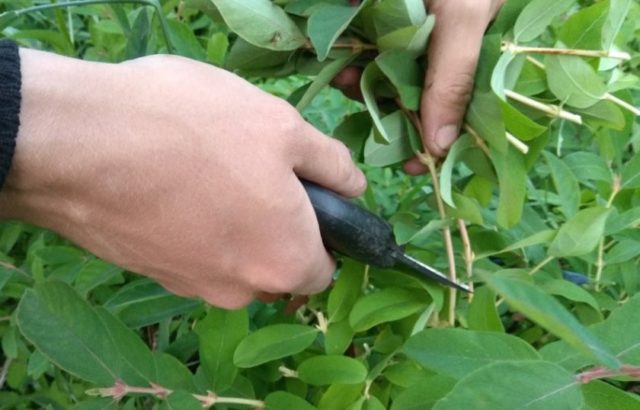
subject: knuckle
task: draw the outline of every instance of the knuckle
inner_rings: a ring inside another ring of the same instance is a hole
[[[469,101],[471,97],[473,88],[473,82],[474,78],[472,73],[464,72],[451,77],[448,82],[440,85],[434,85],[433,90],[435,101],[455,107],[464,107]]]

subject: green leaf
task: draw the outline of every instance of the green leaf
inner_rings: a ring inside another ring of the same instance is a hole
[[[219,32],[215,32],[211,37],[208,42],[207,47],[207,60],[208,62],[217,66],[223,66],[227,53],[229,46],[229,41],[228,37],[225,33]]]
[[[584,123],[595,128],[602,126],[616,130],[623,130],[625,126],[625,118],[621,109],[613,103],[605,100],[602,100],[587,108],[580,109],[576,109],[575,113],[582,116]]]
[[[182,56],[202,61],[206,61],[206,53],[204,49],[189,26],[184,23],[177,20],[167,20],[169,37],[172,45],[177,53]]]
[[[343,354],[348,348],[352,341],[355,332],[354,332],[347,318],[341,321],[330,323],[328,327],[327,332],[325,335],[325,350],[327,354],[332,355]]]
[[[503,298],[513,309],[518,311],[545,329],[564,340],[576,349],[593,358],[611,368],[617,368],[621,365],[617,358],[568,311],[555,299],[537,287],[521,280],[503,276],[483,274],[482,278],[486,281],[487,285]]]
[[[362,154],[364,143],[370,132],[372,125],[371,116],[365,111],[347,116],[339,126],[333,131],[333,136],[346,144],[349,149],[359,158]]]
[[[175,391],[168,396],[162,403],[159,408],[162,410],[202,410],[202,404],[191,394],[187,392],[183,391]]]
[[[365,266],[351,259],[345,259],[341,268],[338,278],[334,283],[328,299],[327,307],[328,315],[328,320],[330,323],[343,321],[348,315],[359,296],[361,295],[364,278]]]
[[[612,176],[611,171],[602,157],[591,152],[579,151],[570,154],[563,158],[563,160],[571,170],[573,174],[577,177],[579,181],[583,183],[591,181],[602,181],[608,183],[612,182]]]
[[[451,391],[456,383],[455,379],[440,375],[436,375],[422,380],[419,380],[414,384],[399,394],[392,402],[391,410],[418,410],[431,409],[435,403]]]
[[[576,49],[600,50],[602,41],[602,30],[608,15],[609,5],[609,1],[602,1],[581,10],[571,15],[558,31],[558,39],[568,47]]]
[[[561,367],[549,362],[539,361],[524,361],[512,362],[508,361],[492,363],[470,374],[459,381],[447,395],[435,404],[433,410],[456,410],[467,407],[469,403],[474,403],[474,408],[499,409],[514,409],[519,408],[546,410],[551,408],[558,409],[573,409],[582,408],[583,398],[578,383],[573,375]]]
[[[499,225],[506,228],[510,227],[519,222],[522,215],[526,191],[526,173],[525,166],[522,154],[510,147],[508,147],[506,154],[491,150],[491,159],[497,172],[500,189],[499,194],[498,212],[497,219]]]
[[[418,110],[422,91],[422,85],[424,73],[420,68],[414,57],[406,51],[396,50],[391,50],[378,55],[375,60],[378,66],[398,92],[403,105],[410,110]]]
[[[58,366],[83,379],[102,386],[107,386],[119,379],[132,384],[155,382],[154,362],[148,349],[140,339],[120,322],[102,309],[94,310],[67,285],[61,282],[48,282],[26,292],[18,307],[17,316],[18,324],[23,335],[29,340],[48,358]]]
[[[194,332],[198,333],[200,362],[208,379],[212,381],[213,391],[224,391],[232,385],[238,371],[233,362],[233,355],[239,343],[249,334],[249,318],[246,310],[240,310],[232,311],[215,308],[211,308],[204,319],[198,322]]]
[[[615,245],[609,250],[605,254],[605,261],[608,265],[626,262],[632,260],[638,256],[638,249],[640,249],[640,242],[636,240],[630,239],[623,239]]]
[[[640,322],[636,320],[637,314],[640,309],[640,294],[633,297],[620,307],[614,310],[605,321],[589,326],[589,330],[597,337],[605,342],[620,361],[627,364],[636,366],[640,365],[640,329]],[[546,360],[553,361],[572,371],[597,363],[593,358],[578,351],[564,341],[559,341],[550,344],[541,349],[541,353]]]
[[[621,409],[629,409],[640,408],[640,398],[637,394],[633,394],[622,390],[607,383],[597,380],[581,386],[581,389],[584,397],[585,405],[584,410],[598,410]]]
[[[84,298],[91,291],[97,287],[108,282],[123,272],[123,270],[115,266],[98,259],[94,259],[84,265],[77,274],[74,283],[76,289]]]
[[[544,32],[553,19],[568,11],[574,4],[576,0],[532,0],[527,4],[518,17],[514,26],[514,32],[515,42],[527,42],[533,40]]]
[[[559,158],[547,151],[543,151],[543,155],[550,169],[552,178],[558,195],[560,205],[560,209],[568,220],[577,213],[580,202],[580,190],[576,176],[566,164]]]
[[[347,409],[349,405],[353,403],[361,395],[364,385],[350,384],[346,385],[342,384],[335,384],[330,386],[322,396],[318,404],[318,408],[321,410]]]
[[[380,52],[392,50],[403,50],[407,52],[412,56],[416,58],[424,54],[430,34],[435,23],[435,19],[433,15],[429,15],[423,24],[405,27],[391,32],[377,38],[376,42]]]
[[[624,166],[622,170],[621,181],[621,189],[635,189],[640,188],[640,155],[635,154]]]
[[[373,21],[378,37],[382,36],[396,30],[409,26],[418,26],[423,24],[427,18],[424,2],[420,0],[386,0],[386,1],[376,3],[373,8]]]
[[[402,161],[412,157],[414,153],[410,139],[418,138],[417,134],[414,127],[402,111],[398,110],[393,113],[386,116],[380,120],[380,125],[386,134],[387,143],[379,143],[376,138],[378,129],[372,131],[365,144],[364,151],[364,159],[366,164],[379,167],[391,165]]]
[[[304,382],[309,384],[318,386],[334,384],[358,384],[365,381],[367,374],[367,369],[361,362],[355,359],[348,357],[336,355],[325,355],[312,357],[302,362],[299,366],[297,370],[299,378]]]
[[[86,258],[86,253],[79,249],[68,246],[49,246],[36,250],[35,255],[42,259],[45,264],[54,266],[65,265],[69,265],[84,261]]]
[[[423,366],[440,374],[459,379],[474,371],[498,360],[537,360],[541,357],[530,345],[515,336],[494,332],[486,332],[457,329],[441,329],[435,328],[422,331],[411,337],[405,344],[403,351],[406,355]]]
[[[383,142],[390,143],[391,139],[382,122],[381,118],[381,114],[376,101],[376,85],[385,78],[383,73],[375,62],[372,62],[367,65],[362,74],[360,85],[365,104],[370,114],[376,129]]]
[[[474,295],[471,304],[469,305],[467,321],[470,330],[483,331],[505,332],[504,326],[497,311],[495,293],[485,286],[474,289]]]
[[[456,140],[449,150],[449,152],[442,166],[440,173],[440,184],[441,196],[446,204],[454,208],[456,207],[452,196],[453,184],[453,171],[454,167],[458,162],[460,154],[466,150],[471,149],[476,147],[476,144],[472,137],[468,134],[464,134]]]
[[[296,109],[301,112],[310,104],[314,97],[331,82],[335,76],[352,62],[356,55],[354,55],[332,61],[331,63],[325,66],[312,82],[296,105]]]
[[[476,258],[478,259],[497,254],[505,253],[524,248],[536,245],[545,244],[550,243],[554,239],[557,234],[556,230],[549,229],[537,232],[528,237],[522,239],[504,248],[497,251],[492,251],[479,254]]]
[[[104,305],[109,311],[115,314],[130,327],[140,327],[155,323],[171,317],[191,311],[195,308],[202,305],[200,301],[176,296],[168,292],[158,284],[145,278],[128,284],[113,295]]]
[[[319,331],[313,327],[294,324],[277,324],[261,328],[245,337],[239,344],[235,351],[233,359],[236,366],[241,368],[254,367],[267,362],[302,352],[313,343]]]
[[[152,32],[150,23],[148,13],[146,8],[141,8],[134,21],[132,29],[128,36],[127,46],[125,50],[125,59],[131,59],[141,57],[147,54],[148,45]]]
[[[297,49],[305,43],[305,37],[291,18],[277,5],[269,0],[245,0],[241,1],[229,0],[211,0],[218,9],[224,20],[231,30],[246,41],[258,47],[282,51]]]
[[[356,15],[369,3],[369,0],[364,0],[356,7],[346,4],[340,5],[332,4],[328,4],[315,8],[308,19],[307,28],[309,37],[317,53],[318,60],[324,61],[335,42],[348,26]]]
[[[614,44],[617,36],[620,31],[633,3],[633,0],[609,0],[609,12],[607,18],[607,20],[604,25],[602,33],[602,48],[609,51]]]
[[[585,303],[599,312],[600,308],[594,297],[587,291],[581,287],[569,281],[561,279],[554,279],[545,282],[541,287],[548,293],[552,295],[561,296],[569,300],[576,302]]]
[[[247,42],[242,39],[238,39],[234,43],[231,48],[227,57],[225,67],[231,70],[250,71],[278,67],[286,63],[291,58],[291,52],[287,51],[275,51],[270,49],[260,48]]]
[[[496,95],[490,92],[485,93],[481,92],[475,92],[467,110],[466,119],[471,127],[496,150],[501,153],[507,152],[507,145],[506,132],[499,100]]]
[[[284,391],[276,391],[268,394],[264,401],[264,410],[314,410],[316,408],[300,397]]]
[[[547,130],[547,127],[541,125],[532,120],[526,115],[519,111],[507,102],[501,100],[500,105],[502,112],[506,130],[523,141],[528,141],[540,136]]]
[[[529,61],[526,60],[514,89],[518,93],[529,96],[533,96],[541,93],[547,90],[547,85],[546,74],[544,70]]]
[[[559,257],[574,256],[578,256],[586,254],[590,252],[597,246],[603,235],[606,221],[611,210],[603,207],[592,207],[580,211],[562,226],[549,248],[548,255]]]
[[[579,108],[587,108],[595,104],[601,100],[607,92],[605,84],[589,64],[581,58],[576,56],[569,56],[547,55],[544,60],[546,68],[547,78],[549,88],[559,100],[571,106]]]
[[[118,410],[119,406],[117,401],[112,398],[99,398],[77,403],[75,406],[71,407],[71,410]]]
[[[156,371],[156,382],[154,383],[173,390],[195,391],[195,388],[192,375],[188,368],[180,361],[175,357],[165,353],[159,352],[153,352],[153,363],[155,363]]]
[[[363,297],[358,300],[352,310],[349,316],[349,321],[354,331],[361,332],[369,329],[381,323],[393,321],[401,319],[417,312],[427,307],[429,301],[422,292],[417,292],[399,288],[389,287]]]

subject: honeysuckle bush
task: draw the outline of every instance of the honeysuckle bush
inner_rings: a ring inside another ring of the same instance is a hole
[[[475,87],[460,136],[443,162],[422,153],[418,114],[426,44],[436,21],[420,0],[190,0],[70,1],[0,0],[0,33],[27,46],[91,60],[116,62],[158,52],[180,54],[232,70],[295,105],[312,124],[348,144],[371,184],[359,203],[390,220],[398,239],[411,254],[474,286],[474,294],[463,294],[396,270],[381,270],[343,257],[333,285],[322,294],[227,311],[172,295],[153,282],[102,261],[52,233],[17,222],[4,223],[0,229],[0,330],[2,350],[0,405],[4,408],[134,409],[139,408],[395,409],[526,408],[553,409],[640,409],[637,382],[640,378],[640,272],[640,127],[638,121],[640,98],[640,6],[635,1],[508,0],[484,37]],[[348,100],[328,86],[337,73],[349,65],[362,67],[362,104]],[[407,177],[398,165],[417,154],[431,171],[424,177]]]

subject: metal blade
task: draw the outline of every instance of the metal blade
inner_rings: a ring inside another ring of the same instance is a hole
[[[404,253],[397,255],[396,260],[407,267],[427,277],[447,286],[455,288],[468,293],[471,293],[470,288],[466,285],[454,282],[445,275],[432,267]]]

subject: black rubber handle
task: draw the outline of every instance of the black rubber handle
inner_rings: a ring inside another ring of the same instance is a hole
[[[469,288],[464,285],[456,283],[437,270],[405,254],[403,248],[397,245],[393,232],[392,226],[385,220],[339,195],[329,190],[307,181],[301,181],[311,201],[317,217],[323,241],[326,247],[367,264],[383,268],[402,266],[445,285],[469,292]]]

